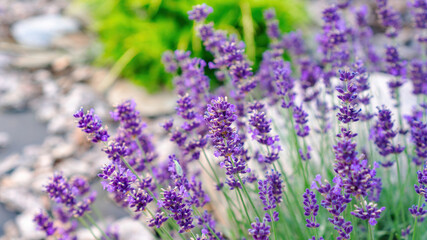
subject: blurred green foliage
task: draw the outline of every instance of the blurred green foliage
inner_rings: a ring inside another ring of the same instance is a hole
[[[164,51],[178,49],[191,50],[194,56],[202,57],[208,60],[212,58],[209,54],[204,51],[200,41],[193,30],[193,22],[187,19],[187,11],[191,10],[193,5],[200,4],[204,2],[213,7],[214,11],[206,21],[213,21],[216,28],[223,29],[235,34],[247,43],[247,53],[250,59],[256,63],[260,61],[263,52],[268,44],[262,12],[267,8],[274,7],[279,20],[282,31],[289,31],[294,29],[296,24],[304,22],[307,18],[302,0],[250,0],[246,1],[226,0],[201,1],[197,0],[153,0],[149,1],[135,0],[76,0],[87,9],[92,18],[91,29],[96,32],[104,50],[96,62],[103,65],[113,65],[117,62],[122,62],[121,75],[138,84],[145,86],[148,91],[153,92],[165,86],[172,87],[171,76],[165,73],[161,61],[161,56]]]

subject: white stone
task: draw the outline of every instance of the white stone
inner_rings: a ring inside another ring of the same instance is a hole
[[[26,211],[18,216],[17,215],[16,222],[19,230],[21,234],[21,239],[31,240],[34,239],[41,239],[45,238],[45,234],[41,231],[37,231],[35,223],[33,221],[34,215],[38,213],[39,209],[34,208],[34,209]]]
[[[30,46],[39,47],[48,47],[51,43],[54,38],[60,36],[64,35],[68,33],[73,33],[79,31],[79,26],[78,22],[74,19],[56,14],[48,14],[29,18],[19,21],[12,25],[11,30],[12,35],[17,42],[21,44]]]

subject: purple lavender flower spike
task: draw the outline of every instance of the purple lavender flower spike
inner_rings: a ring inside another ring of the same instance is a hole
[[[317,228],[321,225],[318,223],[316,223],[316,217],[318,213],[319,207],[318,203],[317,205],[317,200],[314,193],[307,188],[304,194],[303,195],[303,203],[305,212],[304,213],[305,216],[311,218],[306,219],[307,225],[306,223],[306,227],[311,228]]]
[[[425,209],[423,208],[425,208],[425,204],[424,203],[419,207],[415,205],[414,205],[410,208],[408,209],[412,216],[415,217],[422,216],[427,214],[427,210]]]
[[[324,238],[323,237],[319,237],[318,239],[314,236],[313,237],[308,239],[308,240],[324,240]]]
[[[360,219],[364,220],[368,220],[368,221],[370,225],[375,226],[377,223],[376,219],[380,218],[380,214],[385,210],[385,207],[377,208],[377,204],[373,203],[372,202],[366,205],[366,200],[365,203],[366,207],[360,207],[356,205],[355,206],[355,210],[351,212],[351,214]]]
[[[109,137],[107,130],[103,128],[102,123],[102,122],[98,116],[94,114],[94,110],[93,109],[89,110],[85,114],[83,108],[80,108],[80,110],[76,112],[73,116],[78,120],[78,125],[77,127],[82,129],[83,132],[87,133],[92,142],[96,143],[100,141],[107,142]]]
[[[309,131],[310,129],[308,125],[307,126],[308,119],[307,121],[308,114],[303,110],[302,105],[300,106],[294,106],[293,111],[293,115],[295,122],[296,123],[295,128],[297,135],[301,137],[305,137],[309,135]]]
[[[392,143],[394,138],[396,137],[397,133],[393,128],[393,122],[391,119],[391,111],[384,106],[380,107],[382,108],[378,108],[378,119],[374,126],[371,128],[370,138],[373,139],[379,150],[380,155],[385,157],[391,154],[399,154],[405,149],[399,145],[393,145]]]
[[[411,128],[410,129],[411,141],[414,143],[416,156],[414,157],[413,162],[417,165],[421,165],[426,161],[427,157],[427,138],[425,137],[427,134],[427,124],[425,124],[422,120],[422,112],[417,110],[414,110],[412,115],[408,116],[405,116],[405,117],[409,124]]]
[[[185,191],[182,187],[181,189],[176,188],[172,189],[170,186],[168,189],[163,192],[163,199],[159,202],[161,206],[168,210],[172,212],[172,217],[177,223],[180,227],[179,233],[182,233],[191,229],[195,227],[193,223],[192,209],[187,206],[184,202],[184,197]]]
[[[252,228],[248,230],[250,235],[252,236],[254,240],[267,240],[269,239],[270,231],[270,226],[268,225],[266,225],[266,219],[263,219],[263,222],[260,222],[258,217],[257,219],[256,217],[256,222],[252,223],[251,224]]]
[[[264,11],[263,15],[266,22],[267,28],[266,32],[270,39],[278,41],[277,40],[281,37],[281,33],[279,27],[279,23],[277,19],[276,18],[276,14],[274,9],[272,8]]]
[[[33,220],[37,225],[37,229],[45,232],[47,236],[51,236],[52,235],[56,232],[57,228],[55,226],[54,228],[53,222],[49,217],[48,215],[43,213],[44,212],[41,212],[35,215]]]
[[[164,217],[164,212],[158,211],[157,211],[155,216],[149,220],[148,221],[148,225],[149,227],[153,227],[160,228],[164,222],[166,222],[169,218],[165,216]]]
[[[129,207],[134,208],[135,208],[135,212],[137,212],[144,211],[149,203],[153,201],[153,197],[150,195],[144,190],[138,189],[140,190],[133,190],[131,195],[128,196]]]
[[[386,36],[390,38],[394,38],[398,36],[399,31],[401,28],[401,20],[398,12],[393,9],[392,7],[388,6],[388,1],[386,0],[377,0],[377,15],[381,24],[386,28]]]
[[[187,12],[189,16],[188,18],[191,20],[194,20],[198,22],[204,21],[209,14],[213,12],[213,8],[203,3],[204,4],[193,6],[192,10]]]

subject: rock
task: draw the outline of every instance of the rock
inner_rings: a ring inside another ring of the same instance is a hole
[[[1,240],[13,239],[17,239],[19,235],[19,230],[17,226],[14,222],[15,221],[10,220],[6,222],[5,222],[3,227],[4,235],[1,239],[0,237]]]
[[[71,119],[73,114],[79,109],[83,106],[83,107],[87,108],[91,106],[93,107],[96,99],[96,95],[90,87],[84,84],[75,84],[68,94],[62,98],[60,100],[60,108],[66,115],[70,116],[70,120]],[[98,110],[97,113],[98,115]]]
[[[10,140],[9,134],[5,132],[0,132],[0,148],[4,148],[5,147],[9,144]]]
[[[79,29],[79,23],[74,19],[56,14],[47,14],[29,18],[19,21],[12,25],[11,29],[11,33],[15,40],[22,45],[26,45],[38,47],[46,47],[50,46],[51,42],[55,37],[62,36],[68,33],[76,33]]]
[[[88,174],[94,170],[92,169],[98,170],[96,171],[100,170],[94,167],[94,166],[89,164],[86,162],[82,161],[79,159],[68,159],[65,161],[60,162],[57,166],[56,164],[56,170],[60,172],[63,172],[65,176],[82,175],[90,175]]]
[[[137,109],[141,112],[142,116],[149,116],[151,117],[173,113],[175,108],[176,102],[176,96],[170,92],[165,91],[160,93],[150,94],[143,88],[126,81],[118,81],[107,94],[107,99],[112,106],[116,106],[126,100],[130,99],[134,99],[137,105]]]
[[[70,157],[74,154],[75,150],[75,146],[72,144],[65,143],[57,146],[52,150],[52,157],[55,159],[65,159]]]
[[[54,62],[52,64],[52,70],[55,72],[60,72],[64,70],[70,66],[71,61],[70,57],[65,55],[66,56],[62,56],[54,60]]]
[[[134,220],[130,218],[123,218],[113,223],[112,226],[114,226],[118,228],[120,238],[130,240],[134,240],[143,239],[150,240],[155,239],[151,232],[139,222]]]
[[[25,187],[29,186],[33,178],[33,172],[27,167],[18,167],[11,175],[7,177],[9,180],[9,186],[6,186],[2,184],[3,187]]]
[[[8,172],[14,168],[20,163],[21,159],[22,158],[20,154],[12,154],[5,158],[0,161],[0,176],[1,176],[7,172]]]
[[[80,82],[87,81],[93,74],[93,69],[87,66],[79,66],[75,68],[75,69],[71,74],[71,78],[76,82]]]
[[[36,107],[34,107],[36,112],[36,115],[37,119],[43,122],[46,122],[57,116],[58,112],[56,104],[50,101],[44,101]]]
[[[64,54],[54,51],[44,51],[40,52],[30,53],[24,54],[22,55],[13,60],[11,64],[14,67],[24,69],[40,69],[49,67],[56,59],[60,58]]]
[[[52,46],[59,48],[62,48],[68,50],[76,50],[85,49],[89,47],[91,42],[91,40],[88,34],[82,33],[72,33],[74,34],[69,34],[62,36],[57,37],[53,39],[52,44]]]
[[[10,188],[2,187],[2,191],[0,191],[0,201],[2,202],[10,209],[21,212],[30,209],[41,209],[42,207],[41,201],[40,197],[35,195],[31,192],[30,192],[29,188],[18,187]]]
[[[68,131],[69,125],[68,123],[71,123],[72,119],[72,117],[67,117],[63,115],[59,115],[52,118],[47,127],[48,132],[52,134],[60,134],[65,133]]]
[[[40,211],[38,208],[35,208],[30,210],[26,211],[18,216],[16,219],[16,223],[18,228],[21,235],[21,239],[31,240],[34,239],[41,239],[45,238],[45,234],[41,231],[36,231],[36,226],[34,222],[33,221],[34,215]]]

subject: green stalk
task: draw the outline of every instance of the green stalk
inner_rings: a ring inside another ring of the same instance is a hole
[[[161,232],[162,231],[171,239],[173,240],[173,237],[168,233],[170,232],[166,231],[162,225],[160,228]],[[152,218],[154,218],[154,214],[147,208],[146,209],[148,213],[149,213]],[[154,230],[161,235],[157,228],[155,228],[153,227]]]
[[[90,215],[91,214],[85,214],[84,216],[99,230],[104,237],[106,239],[111,240],[106,234],[98,225]]]
[[[242,196],[239,188],[237,188],[238,196],[239,194],[240,199],[245,211],[248,221],[249,225],[251,222],[251,220],[248,213],[245,203]]]
[[[274,240],[278,239],[277,238],[275,227],[274,220],[273,218],[271,223],[272,227],[272,230],[274,234]],[[273,217],[273,213],[271,209],[270,209],[269,213],[270,211],[270,216]]]
[[[399,187],[400,196],[404,196],[403,187],[402,189],[403,185],[401,178],[400,167],[398,156],[396,153],[394,154],[397,168],[398,179],[398,183]],[[399,208],[402,221],[403,224],[405,221],[405,214],[404,216],[402,201],[399,201]]]
[[[77,218],[80,223],[87,229],[89,230],[89,231],[96,240],[100,240],[99,239],[94,233],[87,223],[85,222],[83,218]]]
[[[417,226],[418,216],[416,216],[414,222],[414,228],[412,238],[412,240],[416,240],[417,238],[416,239],[417,229],[418,231]],[[421,204],[422,197],[423,196],[419,195],[418,202],[417,207],[418,205],[418,209],[419,208]]]

